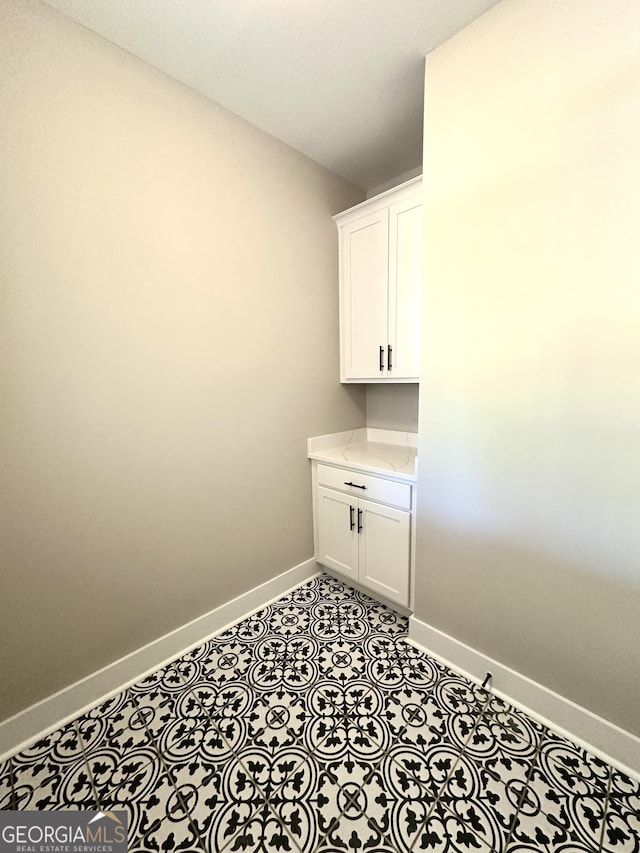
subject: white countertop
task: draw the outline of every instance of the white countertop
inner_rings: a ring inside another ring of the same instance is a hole
[[[375,474],[393,475],[394,479],[415,483],[417,478],[417,434],[369,428],[360,428],[351,431],[326,435],[308,439],[308,458]]]

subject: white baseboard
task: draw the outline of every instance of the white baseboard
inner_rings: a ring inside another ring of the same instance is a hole
[[[578,744],[629,775],[640,780],[640,738],[582,707],[562,696],[411,615],[409,622],[409,642],[457,672],[481,684],[487,672],[493,673],[489,687],[492,693],[521,709],[529,715],[554,731]]]
[[[179,628],[165,635],[33,705],[0,723],[0,761],[25,748],[45,735],[79,716],[110,696],[114,695],[207,639],[265,606],[296,587],[321,573],[321,568],[313,558],[288,570]]]

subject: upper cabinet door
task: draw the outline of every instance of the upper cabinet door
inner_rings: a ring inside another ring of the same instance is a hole
[[[388,333],[391,350],[391,366],[387,365],[389,376],[406,379],[415,379],[419,378],[420,352],[420,302],[422,271],[422,206],[420,196],[415,196],[389,207],[389,310]]]
[[[341,380],[365,380],[386,375],[388,270],[388,209],[380,209],[344,226],[341,235],[341,305],[342,311]]]
[[[421,203],[421,178],[407,182],[334,217],[339,233],[340,270],[341,382],[417,382],[419,375],[419,347],[422,227]]]

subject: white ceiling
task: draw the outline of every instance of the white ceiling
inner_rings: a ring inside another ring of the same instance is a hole
[[[49,4],[83,25],[216,102],[365,189],[375,188],[421,165],[424,56],[493,5],[498,0],[46,0]]]

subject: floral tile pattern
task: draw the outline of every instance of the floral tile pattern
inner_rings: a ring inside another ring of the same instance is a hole
[[[407,619],[327,574],[303,585],[0,764],[0,809],[124,809],[128,814],[130,851],[345,853],[412,853],[419,850],[440,853],[640,853],[640,783],[551,731],[491,693],[457,675],[407,642]]]

